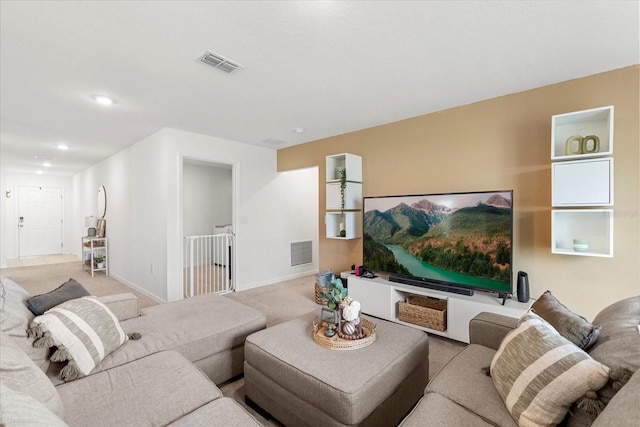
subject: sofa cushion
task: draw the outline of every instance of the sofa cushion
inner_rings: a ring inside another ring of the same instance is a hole
[[[550,291],[547,291],[531,305],[531,310],[553,326],[560,335],[567,339],[580,348],[586,350],[594,344],[598,338],[600,331],[600,326],[595,326],[590,323],[583,317],[574,313],[561,303],[552,295]]]
[[[449,361],[446,366],[435,375],[428,384],[426,391],[439,394],[458,405],[474,413],[491,424],[506,427],[514,427],[516,424],[506,408],[491,379],[482,369],[489,366],[496,351],[480,345],[472,344],[466,347]]]
[[[637,372],[640,368],[640,332],[639,328],[640,322],[640,295],[619,301],[609,306],[603,310],[595,317],[594,322],[602,326],[602,331],[597,342],[589,351],[590,356],[614,370],[621,368],[626,369],[632,372]],[[610,383],[598,392],[603,401],[607,402],[615,395],[615,391]]]
[[[168,426],[173,427],[196,427],[200,426],[205,427],[260,427],[261,425],[242,407],[236,403],[233,399],[226,397],[222,397],[211,402],[180,418]]]
[[[184,300],[156,305],[143,309],[141,316],[120,323],[126,333],[139,332],[143,337],[136,341],[131,340],[106,357],[96,369],[98,371],[112,368],[163,350],[173,349],[184,355],[190,362],[197,362],[212,355],[238,347],[242,348],[247,335],[266,327],[266,317],[259,311],[213,293],[209,293]]]
[[[595,359],[613,369],[622,367],[634,372],[640,369],[640,331],[638,327],[640,323],[640,295],[619,301],[602,310],[594,319],[594,323],[602,326],[600,337],[594,346],[589,350],[589,354]]]
[[[27,331],[34,316],[29,310],[26,305],[26,300],[30,298],[30,294],[16,283],[6,277],[0,276],[0,327],[1,331],[14,338],[16,342],[20,347],[36,364],[40,369],[46,372],[49,366],[49,348],[37,348],[33,347],[33,339],[27,337]]]
[[[65,419],[70,426],[157,426],[166,425],[222,396],[221,392],[208,378],[181,355],[171,350],[151,355],[121,366],[62,384],[57,387],[66,409]]]
[[[28,309],[36,316],[41,315],[46,311],[66,301],[84,296],[90,296],[89,292],[79,283],[75,279],[71,278],[69,280],[61,285],[57,288],[47,293],[31,297],[26,301]]]
[[[67,427],[66,423],[51,411],[42,403],[29,394],[22,393],[10,388],[0,378],[0,425],[5,426],[53,427]]]
[[[27,356],[17,344],[13,338],[1,332],[0,339],[0,380],[9,388],[19,393],[25,394],[30,396],[44,405],[54,414],[61,417],[63,416],[63,406],[58,392],[42,370]]]
[[[605,385],[609,378],[609,368],[594,360],[585,352],[563,337],[548,323],[531,311],[522,317],[517,328],[506,336],[491,362],[491,373],[494,384],[512,416],[520,424],[545,426],[559,423],[567,413],[570,405],[590,391],[596,391]]]
[[[441,395],[436,393],[428,392],[418,403],[411,412],[402,422],[398,427],[427,427],[432,426],[436,427],[447,426],[462,426],[489,427],[495,425],[484,420],[479,416],[466,408],[457,404]]]
[[[593,424],[593,427],[606,427],[610,426],[623,427],[636,427],[640,419],[640,372],[636,372],[625,386],[616,394],[615,399],[611,400],[603,412],[598,416]]]
[[[64,381],[76,379],[82,374],[88,375],[102,359],[125,342],[127,337],[114,314],[102,303],[95,297],[88,296],[69,300],[49,310],[44,314],[34,318],[30,332],[38,337],[34,345],[56,346],[57,350],[52,356],[52,360],[69,362],[60,372],[60,376]]]

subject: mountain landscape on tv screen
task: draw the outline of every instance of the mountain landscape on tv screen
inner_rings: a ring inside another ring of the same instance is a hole
[[[399,204],[385,211],[371,210],[364,213],[364,263],[370,269],[384,272],[412,275],[406,266],[399,262],[391,249],[401,248],[422,262],[441,269],[502,282],[509,282],[511,274],[511,201],[499,194],[492,194],[486,200],[475,205],[456,208],[451,208],[431,202],[427,197],[409,205],[399,197]]]

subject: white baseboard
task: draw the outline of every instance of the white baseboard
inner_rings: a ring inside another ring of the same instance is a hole
[[[320,271],[316,269],[314,270],[308,271],[272,279],[268,281],[255,283],[243,286],[241,289],[235,289],[236,291],[240,291],[258,288],[264,286],[270,285],[281,282],[311,275],[316,274]]]
[[[153,300],[159,303],[166,303],[167,301],[161,298],[134,284],[117,275],[111,274],[110,275],[111,277],[128,286],[132,288]]]

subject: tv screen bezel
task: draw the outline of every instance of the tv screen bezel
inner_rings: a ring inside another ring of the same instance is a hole
[[[509,265],[510,269],[509,282],[509,291],[504,291],[492,289],[480,286],[475,286],[468,284],[463,284],[435,279],[425,278],[418,276],[409,276],[383,271],[376,271],[380,274],[394,274],[400,277],[405,277],[426,283],[432,282],[436,285],[436,289],[448,286],[452,288],[451,292],[462,289],[471,289],[471,290],[497,294],[501,296],[514,294],[514,271],[513,267],[514,245],[514,224],[515,220],[514,211],[513,189],[509,190],[488,190],[470,191],[412,194],[377,196],[363,196],[362,222],[363,264],[365,261],[364,257],[365,227],[365,219],[367,203],[367,199],[402,198],[410,198],[414,197],[419,198],[424,197],[457,196],[464,195],[485,194],[490,195],[500,193],[509,193],[511,206],[510,225],[510,256]],[[364,266],[367,267],[365,262]]]

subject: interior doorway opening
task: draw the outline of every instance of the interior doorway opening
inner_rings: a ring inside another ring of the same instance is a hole
[[[234,218],[234,165],[184,157],[182,168],[182,200],[183,266],[182,270],[183,288],[183,297],[191,297],[199,294],[212,292],[221,293],[231,292],[234,288],[233,284],[235,259]]]

